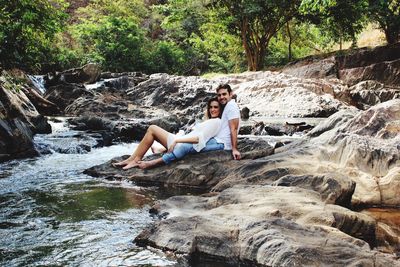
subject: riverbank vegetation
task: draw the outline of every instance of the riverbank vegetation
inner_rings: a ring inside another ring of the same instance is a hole
[[[269,67],[282,65],[292,60],[310,55],[331,52],[335,46],[343,50],[342,44],[349,41],[356,47],[358,36],[371,22],[383,32],[387,43],[397,43],[400,39],[399,0],[383,0],[379,1],[365,0],[348,1],[342,0],[269,0],[261,1],[247,0],[243,1],[229,0],[84,0],[77,1],[61,0],[26,0],[14,1],[0,0],[0,64],[3,69],[18,68],[34,73],[42,73],[76,67],[91,62],[99,63],[104,70],[116,72],[129,71],[138,71],[149,73],[164,72],[185,75],[201,74],[209,72],[237,72],[247,70],[260,70]]]

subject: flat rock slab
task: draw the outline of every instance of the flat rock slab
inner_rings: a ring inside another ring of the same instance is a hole
[[[96,177],[101,177],[111,179],[127,179],[133,181],[138,185],[151,186],[155,186],[176,187],[209,190],[223,178],[227,176],[231,168],[257,158],[264,157],[273,154],[274,150],[265,140],[259,140],[241,139],[238,144],[238,148],[242,153],[242,161],[233,161],[231,151],[215,151],[188,155],[183,159],[168,166],[162,166],[151,169],[143,170],[135,168],[124,170],[112,166],[112,163],[127,157],[127,156],[110,160],[109,162],[89,168],[83,173]],[[162,156],[160,155],[154,155],[153,157]]]

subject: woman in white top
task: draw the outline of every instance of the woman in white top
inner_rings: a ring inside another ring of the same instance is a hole
[[[224,149],[223,144],[214,144],[215,140],[213,137],[216,136],[220,129],[221,125],[221,121],[220,117],[222,113],[222,108],[216,97],[207,102],[207,116],[209,119],[195,126],[193,130],[189,134],[182,136],[177,136],[155,125],[151,125],[135,151],[129,158],[123,161],[112,164],[115,166],[123,166],[123,169],[129,169],[137,166],[144,169],[153,166],[163,163],[169,164],[173,161],[181,158],[187,154],[205,151]],[[157,141],[165,147],[168,151],[161,158],[149,161],[142,161],[143,156],[152,145],[154,141]]]

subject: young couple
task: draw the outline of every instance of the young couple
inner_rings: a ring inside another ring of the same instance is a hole
[[[112,164],[116,167],[121,167],[126,170],[134,167],[138,167],[144,169],[163,164],[169,164],[174,161],[182,158],[187,154],[209,151],[222,150],[232,150],[232,154],[233,158],[239,160],[241,156],[237,148],[237,138],[239,127],[240,115],[240,111],[238,106],[232,98],[233,94],[231,87],[227,84],[216,87],[217,97],[209,100],[207,104],[207,120],[195,126],[193,130],[188,134],[183,136],[176,136],[155,125],[151,125],[135,151],[130,157],[125,160]],[[142,159],[147,151],[152,146],[154,141],[159,141],[168,151],[160,158],[148,161],[143,161]]]

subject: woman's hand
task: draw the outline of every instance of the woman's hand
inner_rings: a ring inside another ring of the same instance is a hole
[[[176,140],[171,144],[171,145],[168,150],[168,153],[174,152],[173,151],[177,143]]]

